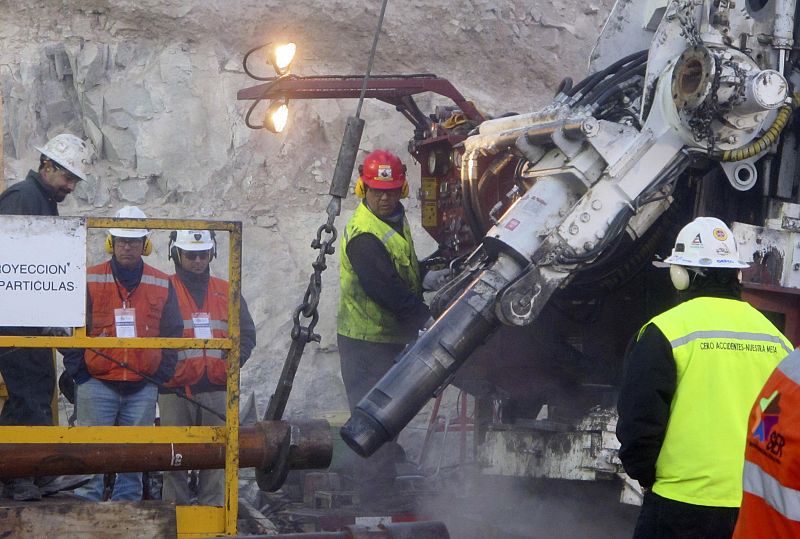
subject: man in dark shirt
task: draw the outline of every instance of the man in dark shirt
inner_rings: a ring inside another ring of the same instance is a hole
[[[110,260],[87,269],[87,312],[91,314],[87,324],[88,336],[125,338],[146,337],[182,337],[183,323],[175,291],[166,274],[145,263],[142,258],[152,251],[148,230],[110,228],[105,247],[112,255]],[[173,349],[68,349],[64,354],[65,369],[76,383],[76,403],[78,424],[82,426],[150,426],[154,424],[158,391],[156,383],[163,384],[174,375],[178,352]],[[111,501],[139,501],[142,496],[141,472],[118,472],[111,496]],[[83,487],[75,491],[76,495],[99,502],[104,496],[103,474],[97,474]],[[116,218],[146,218],[139,208],[129,206],[117,211]]]
[[[61,134],[48,141],[44,147],[36,149],[41,152],[38,171],[29,170],[25,180],[11,186],[0,195],[0,215],[25,215],[58,216],[57,204],[65,199],[75,188],[78,182],[87,178],[87,173],[92,157],[92,151],[86,142],[71,134]],[[9,396],[0,413],[0,425],[53,425],[51,404],[55,382],[53,351],[47,348],[21,348],[0,351],[0,373],[7,388]],[[17,501],[39,500],[42,495],[31,477],[8,482],[6,492]],[[0,327],[0,335],[41,336],[44,328],[24,327]]]
[[[169,278],[176,293],[183,321],[183,336],[187,338],[228,338],[228,281],[210,275],[210,263],[217,251],[215,234],[208,230],[177,230],[170,234],[170,256],[175,266],[175,274]],[[162,426],[224,426],[226,413],[227,353],[221,350],[187,350],[178,351],[178,360],[174,375],[166,386],[181,388],[205,409],[165,389],[160,390],[159,407]],[[197,484],[197,504],[205,506],[223,506],[225,470],[199,470]],[[192,497],[189,487],[189,474],[185,471],[165,472],[162,499],[181,505],[189,505]],[[239,364],[243,367],[256,343],[256,329],[244,298],[240,296],[240,347]]]
[[[667,260],[674,287],[683,293],[680,304],[648,321],[636,337],[627,359],[627,367],[618,402],[619,418],[616,433],[621,444],[619,455],[627,473],[646,490],[634,537],[649,538],[683,537],[724,538],[731,537],[742,495],[741,486],[748,413],[763,384],[777,364],[792,348],[791,343],[760,313],[741,299],[738,271],[748,265],[739,259],[734,235],[721,220],[701,216],[680,230],[671,256]]]
[[[337,324],[342,377],[351,411],[390,368],[396,355],[415,339],[430,317],[430,313],[422,298],[423,287],[420,268],[401,200],[408,192],[404,166],[398,157],[386,151],[378,150],[367,155],[361,168],[355,193],[363,200],[351,218],[343,234],[341,248],[340,299]],[[397,444],[388,444],[354,471],[362,485],[388,486],[395,476],[393,463],[402,451]]]

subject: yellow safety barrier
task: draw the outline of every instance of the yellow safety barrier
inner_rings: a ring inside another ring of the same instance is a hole
[[[193,537],[237,534],[239,447],[239,398],[240,317],[242,222],[189,219],[126,219],[86,217],[86,228],[132,228],[202,230],[224,231],[229,233],[228,279],[229,283],[228,312],[228,337],[223,339],[87,337],[85,327],[76,328],[72,337],[30,337],[0,336],[0,347],[76,348],[227,349],[227,403],[225,427],[0,427],[0,443],[165,443],[211,443],[225,441],[225,507],[177,507],[178,537]]]

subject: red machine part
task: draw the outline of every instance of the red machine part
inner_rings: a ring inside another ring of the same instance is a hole
[[[489,212],[513,186],[513,174],[517,159],[505,161],[498,174],[484,174],[490,167],[498,164],[494,157],[479,158],[478,168],[482,173],[480,179],[473,185],[461,180],[461,143],[485,118],[449,81],[430,74],[372,76],[369,80],[365,92],[365,97],[377,99],[395,106],[414,126],[414,134],[408,145],[409,152],[421,166],[419,197],[422,208],[422,225],[440,246],[439,255],[449,259],[472,251],[491,225]],[[241,90],[237,96],[239,100],[296,99],[324,99],[359,98],[364,76],[290,76]],[[452,99],[454,106],[440,106],[431,114],[422,113],[413,96],[429,92]]]

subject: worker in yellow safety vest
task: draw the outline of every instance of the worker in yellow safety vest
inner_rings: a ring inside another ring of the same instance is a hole
[[[671,256],[666,259],[674,287],[683,293],[683,302],[649,321],[639,332],[627,358],[627,369],[618,402],[619,420],[616,433],[621,445],[619,455],[627,473],[639,482],[646,492],[634,536],[643,538],[678,537],[729,538],[733,531],[742,497],[742,474],[748,415],[752,403],[777,364],[792,350],[792,345],[766,317],[740,298],[739,269],[749,266],[740,260],[734,236],[720,219],[701,216],[684,227],[678,235]]]
[[[436,288],[445,278],[447,270],[428,271],[423,279],[401,198],[407,197],[409,188],[406,178],[406,168],[397,156],[385,150],[376,150],[367,155],[360,167],[355,192],[362,200],[347,225],[341,241],[340,298],[338,312],[338,343],[343,382],[351,411],[390,368],[396,355],[409,343],[413,341],[431,316],[423,300],[423,288]],[[357,476],[362,489],[371,484],[377,488],[389,485],[394,478],[394,462],[402,456],[402,449],[396,444],[388,444],[366,461],[354,461],[352,473]]]

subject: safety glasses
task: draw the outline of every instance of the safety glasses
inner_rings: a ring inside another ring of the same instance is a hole
[[[206,250],[207,251],[182,251],[181,256],[186,258],[188,260],[193,260],[198,259],[205,260],[209,259],[210,251]]]
[[[65,173],[67,179],[72,181],[79,182],[83,179],[76,175],[61,165],[53,160],[50,160],[53,166],[56,170],[61,171]]]

